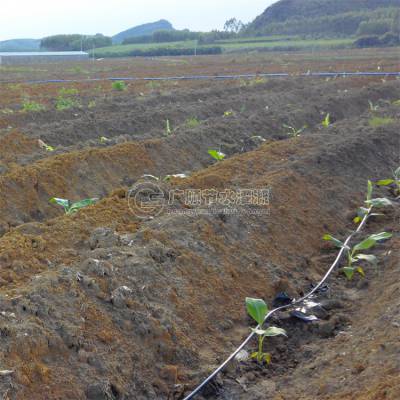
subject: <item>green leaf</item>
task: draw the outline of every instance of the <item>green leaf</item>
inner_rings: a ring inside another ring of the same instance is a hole
[[[250,358],[255,359],[253,358],[258,358],[258,352],[253,352],[252,354],[251,352]]]
[[[90,205],[92,205],[96,203],[99,199],[97,198],[89,198],[73,203],[71,206],[69,210],[69,213],[73,213],[76,212],[81,209]]]
[[[209,155],[218,161],[222,161],[226,156],[225,154],[221,152],[216,150],[211,149],[209,150],[208,151]]]
[[[268,307],[264,300],[260,299],[250,298],[246,298],[245,303],[246,301],[246,306],[248,314],[260,325],[262,325],[264,321],[266,315],[268,311]]]
[[[376,241],[386,240],[391,238],[392,237],[392,233],[386,232],[381,232],[381,233],[370,235],[369,239],[370,238]]]
[[[337,247],[342,248],[344,245],[344,243],[330,235],[331,234],[326,234],[323,236],[323,240],[330,241],[332,241]]]
[[[357,267],[357,272],[365,278],[365,273],[362,267]]]
[[[325,127],[329,127],[330,125],[330,114],[328,113],[325,118],[323,122],[322,123],[323,126]]]
[[[264,353],[263,357],[266,363],[269,364],[271,363],[271,360],[272,358],[270,353]]]
[[[265,336],[267,336],[269,337],[282,335],[287,336],[286,333],[286,331],[284,329],[276,327],[268,327],[265,331]]]
[[[372,181],[368,180],[367,189],[367,201],[370,201],[372,197],[373,187]]]
[[[365,201],[365,203],[371,206],[378,207],[391,206],[392,204],[392,203],[389,199],[385,198],[374,198],[376,199],[372,199]]]
[[[362,250],[368,249],[372,247],[376,244],[376,240],[370,237],[369,237],[365,239],[364,240],[353,247],[353,251],[356,252]]]
[[[344,267],[343,270],[344,273],[349,280],[351,280],[353,278],[354,274],[355,268],[351,267]]]
[[[375,183],[379,186],[387,186],[395,182],[394,181],[393,179],[383,179],[385,180],[380,180],[377,182]]]
[[[376,256],[373,255],[359,254],[355,256],[356,261],[357,260],[364,260],[376,266],[377,264],[377,260]]]
[[[64,207],[64,209],[69,209],[70,205],[70,201],[66,199],[59,198],[55,198],[55,197],[49,200],[50,203],[58,205]]]
[[[263,329],[251,328],[251,331],[257,335],[259,336],[263,336],[266,335],[266,330]]]
[[[358,216],[354,218],[353,221],[356,225],[357,224],[361,222],[362,220],[363,219],[359,216]]]

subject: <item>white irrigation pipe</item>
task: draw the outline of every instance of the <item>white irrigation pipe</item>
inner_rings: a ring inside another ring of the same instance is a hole
[[[98,78],[76,79],[52,79],[42,80],[20,81],[0,81],[0,84],[36,84],[59,83],[79,83],[105,81],[169,81],[192,80],[226,80],[251,79],[260,77],[264,78],[285,77],[359,77],[363,76],[384,77],[400,77],[400,72],[308,72],[306,73],[271,73],[249,74],[216,75],[197,75],[181,76],[159,77],[112,77]]]
[[[258,325],[256,329],[261,329],[262,327],[271,316],[278,311],[286,310],[300,304],[314,294],[326,281],[336,267],[347,248],[349,243],[354,236],[361,231],[367,220],[371,212],[372,206],[363,218],[357,229],[348,236],[340,250],[335,260],[319,283],[308,293],[299,299],[294,301],[290,304],[278,307],[268,312],[262,324]],[[253,331],[230,356],[211,374],[187,396],[182,400],[189,400],[193,398],[211,381],[222,371],[229,362],[233,360],[238,353],[248,344],[255,334]]]

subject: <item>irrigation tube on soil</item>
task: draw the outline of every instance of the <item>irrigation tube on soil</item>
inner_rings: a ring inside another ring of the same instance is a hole
[[[367,214],[363,218],[357,229],[348,236],[340,250],[335,260],[319,283],[308,293],[299,299],[292,302],[292,303],[278,307],[268,312],[262,324],[258,325],[256,329],[262,329],[262,327],[272,315],[278,311],[286,310],[291,308],[296,305],[300,304],[311,296],[324,284],[339,262],[349,243],[354,236],[361,231],[367,220],[371,212],[370,208]],[[188,400],[192,399],[211,381],[222,371],[229,362],[233,360],[236,355],[248,344],[255,334],[253,331],[230,356],[211,374],[187,396],[182,400]]]
[[[260,78],[289,77],[370,77],[400,77],[400,72],[309,72],[305,73],[271,73],[249,74],[217,75],[198,75],[182,76],[160,77],[114,77],[98,78],[76,79],[56,79],[42,80],[20,81],[0,81],[0,84],[30,84],[65,83],[80,83],[87,82],[110,81],[169,81],[192,80],[231,80]]]

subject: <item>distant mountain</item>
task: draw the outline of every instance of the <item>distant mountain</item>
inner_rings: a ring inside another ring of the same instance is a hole
[[[364,23],[364,29],[373,34],[382,34],[382,31],[389,31],[392,24],[400,7],[400,0],[280,0],[269,7],[248,26],[247,33],[270,34],[324,36],[344,36],[357,34],[360,24]],[[366,24],[370,24],[369,28]]]
[[[160,21],[145,24],[137,26],[119,33],[112,38],[114,44],[118,44],[122,43],[124,39],[132,37],[150,35],[154,32],[161,30],[174,30],[173,26],[169,21],[165,20],[158,20]]]
[[[39,51],[40,49],[40,44],[41,40],[39,39],[11,39],[13,40],[0,41],[0,52],[8,52],[29,51]]]

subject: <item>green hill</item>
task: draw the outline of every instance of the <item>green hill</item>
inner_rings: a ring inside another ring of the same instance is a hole
[[[281,0],[268,8],[249,25],[246,33],[257,34],[303,35],[325,37],[332,37],[371,34],[381,35],[394,29],[400,8],[400,0]]]
[[[124,40],[124,39],[133,37],[150,35],[157,31],[164,30],[174,30],[173,26],[169,21],[165,20],[161,20],[159,21],[145,24],[137,26],[119,33],[112,38],[114,44],[121,44]]]
[[[0,43],[0,52],[8,52],[29,51],[39,51],[40,49],[40,40],[32,39],[14,39],[10,40],[2,41]]]

